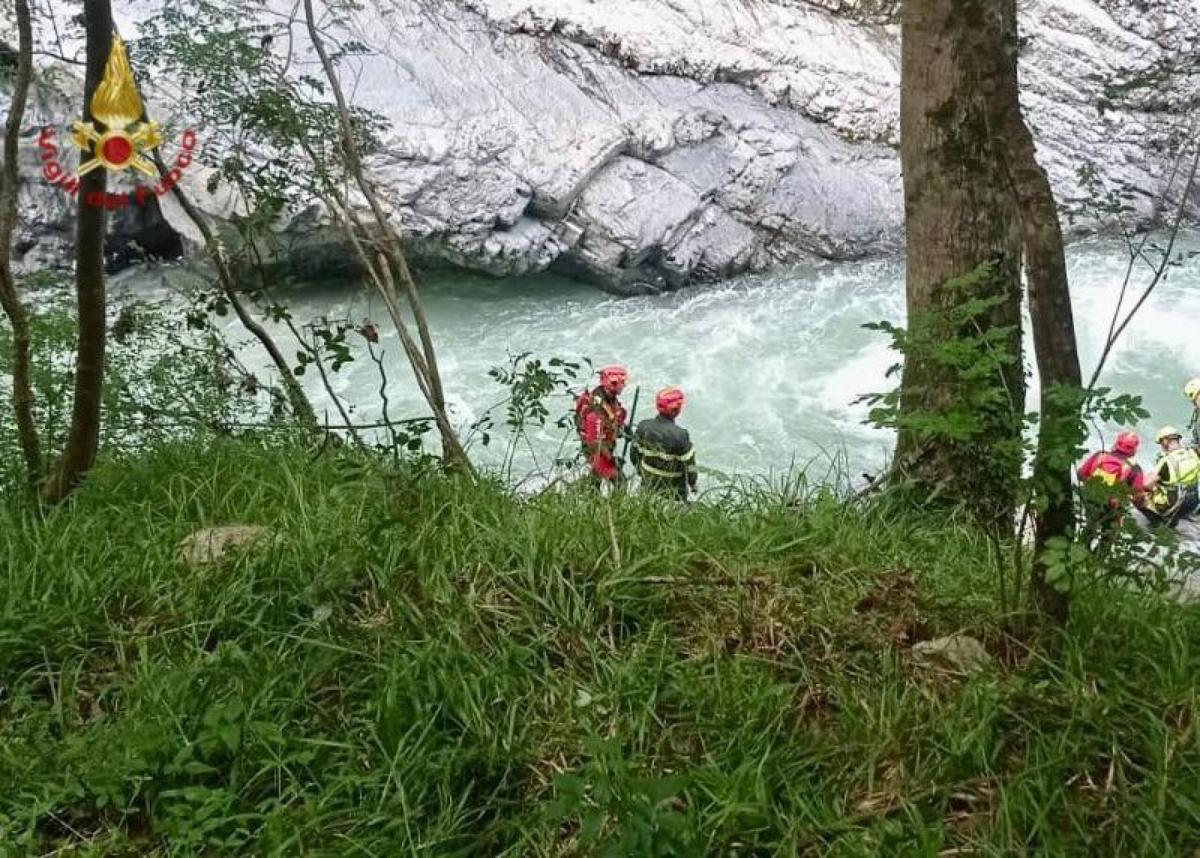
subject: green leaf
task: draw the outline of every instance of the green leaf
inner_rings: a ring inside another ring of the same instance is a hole
[[[581,841],[585,843],[593,843],[601,836],[606,819],[606,814],[601,809],[594,809],[583,815],[579,835]]]
[[[218,730],[218,734],[225,747],[230,751],[236,751],[239,745],[241,736],[241,731],[240,727],[234,724],[224,724]]]
[[[565,774],[557,777],[554,781],[556,792],[562,796],[578,799],[582,799],[584,797],[586,786],[584,782],[579,776]]]
[[[213,773],[219,771],[214,767],[198,760],[191,760],[184,764],[181,769],[182,773],[192,776]]]

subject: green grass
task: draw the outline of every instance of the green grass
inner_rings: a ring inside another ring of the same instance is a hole
[[[618,503],[575,494],[519,502],[499,489],[416,472],[388,475],[354,458],[229,442],[203,449],[170,447],[102,465],[69,508],[38,524],[11,504],[0,515],[0,854],[195,855],[1189,855],[1200,846],[1200,745],[1196,682],[1200,669],[1200,611],[1098,585],[1079,596],[1070,628],[1027,649],[1005,636],[988,540],[961,523],[884,504],[849,507],[817,490],[790,506],[764,490],[718,506],[673,510],[634,497]],[[178,541],[197,527],[233,522],[268,524],[281,539],[213,570],[190,572],[174,556]],[[969,678],[930,674],[913,665],[911,644],[961,629],[979,637],[997,657],[995,666]]]

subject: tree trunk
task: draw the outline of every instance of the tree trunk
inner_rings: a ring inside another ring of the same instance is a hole
[[[54,474],[44,487],[42,499],[51,504],[62,502],[83,478],[94,463],[99,441],[105,361],[106,317],[104,254],[106,213],[104,204],[96,205],[95,200],[104,198],[107,188],[107,171],[103,168],[92,170],[80,177],[76,243],[76,287],[79,329],[75,370],[73,410],[69,435]],[[86,69],[83,109],[83,121],[95,121],[91,112],[92,98],[103,77],[112,42],[112,20],[109,0],[84,0],[86,35]]]
[[[42,467],[39,435],[33,415],[33,399],[30,368],[31,339],[28,313],[19,295],[12,267],[12,243],[18,217],[18,143],[32,76],[32,38],[30,12],[27,0],[15,0],[16,21],[18,33],[18,56],[11,103],[5,130],[3,166],[0,176],[0,302],[13,330],[11,357],[12,397],[16,426],[29,484],[35,491],[40,480]]]
[[[1038,165],[1033,137],[1022,115],[1019,102],[1017,18],[1015,0],[994,0],[1005,14],[1004,74],[999,77],[998,99],[1004,108],[995,134],[1004,143],[1003,160],[1008,183],[1018,207],[1024,251],[1030,312],[1041,391],[1038,447],[1034,465],[1034,490],[1036,499],[1034,589],[1043,610],[1060,621],[1067,619],[1068,598],[1046,582],[1046,570],[1040,559],[1050,538],[1071,538],[1075,522],[1071,479],[1074,453],[1087,434],[1081,420],[1082,383],[1061,229],[1051,185],[1044,170]]]
[[[902,12],[901,154],[904,184],[906,226],[908,341],[900,394],[899,435],[895,462],[899,476],[913,481],[924,493],[967,505],[993,528],[1010,530],[1020,467],[1021,424],[1025,395],[1021,356],[1020,238],[1015,205],[1000,167],[1000,144],[993,132],[996,109],[990,78],[1003,43],[1004,19],[994,0],[905,0]],[[987,347],[1003,350],[1012,359],[987,377],[973,378],[948,364],[943,353],[948,343],[979,337],[998,328],[1011,329],[1002,340]],[[966,301],[992,297],[998,302],[972,323],[947,322]],[[973,420],[968,437],[956,437],[938,421]]]

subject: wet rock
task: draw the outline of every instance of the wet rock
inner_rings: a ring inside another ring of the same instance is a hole
[[[962,634],[954,635],[917,643],[912,648],[913,657],[918,664],[927,668],[962,673],[969,673],[985,668],[993,663],[993,659],[981,643],[975,638]]]
[[[253,545],[264,542],[270,534],[267,528],[257,525],[238,524],[207,528],[196,531],[181,541],[178,549],[180,557],[186,565],[194,569],[216,564]]]

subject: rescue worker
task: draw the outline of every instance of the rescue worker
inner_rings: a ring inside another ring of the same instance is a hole
[[[1173,426],[1165,426],[1157,433],[1156,440],[1163,450],[1155,465],[1155,471],[1147,480],[1149,495],[1147,516],[1153,524],[1164,524],[1173,528],[1184,518],[1195,513],[1200,506],[1200,452],[1184,446],[1182,432]]]
[[[677,387],[670,387],[658,392],[655,401],[657,417],[639,422],[634,437],[631,459],[647,489],[684,501],[688,499],[689,491],[696,491],[698,475],[693,446],[688,432],[675,423],[686,401],[683,391]]]
[[[1200,376],[1188,381],[1184,388],[1184,393],[1193,405],[1193,412],[1189,424],[1192,445],[1200,451]]]
[[[1105,505],[1099,512],[1097,524],[1104,529],[1111,529],[1119,526],[1123,519],[1121,510],[1124,496],[1129,496],[1135,506],[1141,508],[1145,506],[1146,481],[1141,468],[1133,460],[1140,446],[1140,437],[1134,432],[1126,431],[1118,435],[1111,450],[1094,452],[1078,469],[1077,474],[1081,484],[1099,482],[1111,488],[1121,487],[1121,494],[1110,494]]]
[[[584,391],[577,400],[575,408],[576,424],[583,450],[590,466],[590,474],[598,488],[606,482],[614,484],[620,480],[621,472],[615,453],[617,440],[626,430],[626,411],[619,399],[628,379],[628,372],[624,366],[610,365],[599,369],[599,385],[589,391]]]

